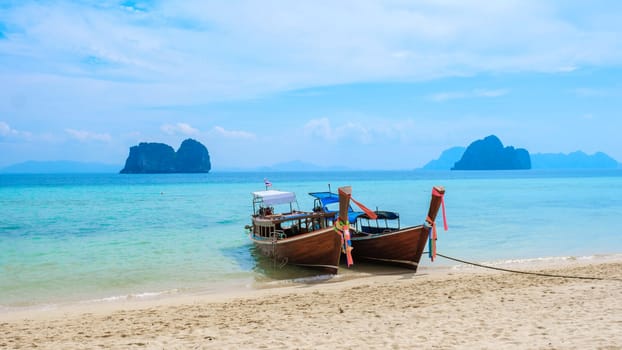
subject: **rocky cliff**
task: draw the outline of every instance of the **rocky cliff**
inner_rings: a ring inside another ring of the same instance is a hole
[[[188,139],[183,141],[177,152],[170,146],[162,143],[140,143],[139,145],[131,147],[125,166],[120,173],[206,173],[210,171],[211,167],[209,153],[206,147],[198,141],[192,139]]]
[[[460,160],[456,162],[451,170],[506,170],[527,169],[531,169],[531,161],[529,152],[525,149],[510,147],[505,147],[496,135],[490,135],[482,140],[478,140],[470,144],[465,151]]]

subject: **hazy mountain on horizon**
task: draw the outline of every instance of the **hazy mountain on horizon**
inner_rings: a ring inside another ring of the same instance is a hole
[[[60,160],[61,161],[27,161],[11,165],[0,169],[0,173],[82,173],[118,173],[122,166],[122,165],[98,163]]]
[[[336,167],[330,166],[328,167],[316,165],[311,163],[305,162],[298,160],[293,160],[295,161],[283,162],[274,164],[270,166],[265,166],[257,168],[256,170],[261,171],[342,171],[353,170],[346,167]]]
[[[90,162],[68,161],[25,161],[0,168],[0,173],[98,173],[118,173],[123,167],[123,165],[109,164]],[[290,171],[294,172],[298,171],[302,172],[307,171],[348,171],[353,169],[345,167],[341,167],[321,166],[306,162],[297,160],[293,161],[277,163],[272,165],[252,168],[243,168],[239,167],[233,168],[214,169],[214,170],[227,172],[228,171],[244,172],[265,171]]]
[[[358,170],[346,167],[330,166],[322,166],[311,163],[298,160],[294,160],[292,161],[282,162],[264,166],[254,167],[236,167],[214,168],[213,171],[220,172],[263,172],[261,171],[270,172],[303,172],[310,171],[308,172],[321,171],[347,171]]]
[[[458,160],[460,160],[466,149],[466,147],[456,146],[443,151],[438,159],[430,161],[422,168],[428,170],[447,170],[451,169]]]
[[[532,168],[537,169],[612,169],[622,167],[622,165],[608,155],[602,152],[597,152],[591,155],[589,155],[581,151],[576,151],[568,154],[558,153],[540,153],[532,154]]]
[[[602,152],[596,152],[591,156],[581,151],[576,151],[568,154],[560,153],[541,153],[531,154],[532,169],[607,169],[622,168],[622,163],[618,162],[613,158]],[[118,173],[123,165],[110,164],[91,162],[67,161],[25,161],[0,168],[0,173]],[[295,160],[293,161],[277,163],[269,166],[250,168],[234,168],[212,169],[218,171],[252,172],[257,171],[302,171],[351,171],[356,169],[341,167],[321,166],[311,163]],[[457,146],[450,148],[442,152],[438,159],[432,160],[422,167],[423,170],[449,170],[462,156],[466,148]]]
[[[591,155],[586,154],[582,151],[577,151],[566,154],[562,153],[539,153],[531,154],[532,169],[609,169],[622,168],[622,164],[608,155],[602,152],[597,152]],[[461,159],[462,155],[466,149],[465,147],[452,147],[442,152],[439,158],[429,162],[421,169],[428,170],[450,170],[455,163]]]

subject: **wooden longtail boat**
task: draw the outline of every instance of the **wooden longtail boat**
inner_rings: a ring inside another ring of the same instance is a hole
[[[400,228],[399,214],[394,212],[380,211],[374,211],[376,218],[371,218],[369,214],[355,211],[350,207],[348,214],[348,219],[352,227],[350,231],[352,250],[352,256],[355,261],[359,259],[374,262],[391,264],[417,270],[422,254],[429,239],[438,212],[443,200],[443,196],[445,191],[443,187],[434,187],[427,217],[423,225]],[[309,193],[316,198],[315,210],[326,212],[331,212],[328,206],[340,197],[349,194],[339,192],[339,195],[329,192]],[[434,245],[428,249],[435,249],[435,240],[429,240]]]
[[[333,228],[334,213],[324,212],[307,212],[295,210],[296,197],[293,192],[267,190],[263,191],[253,192],[253,206],[252,225],[246,227],[250,229],[250,237],[259,252],[273,259],[277,265],[290,264],[317,269],[330,274],[337,274],[341,250],[341,236]],[[275,212],[275,207],[289,207],[279,213]]]

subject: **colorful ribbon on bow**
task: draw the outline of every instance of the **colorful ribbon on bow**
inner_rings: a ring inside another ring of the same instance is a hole
[[[437,235],[436,224],[434,220],[428,216],[426,220],[430,225],[429,234],[429,250],[428,254],[431,261],[434,261],[436,257],[436,245]],[[439,192],[434,186],[432,192],[432,196],[436,197],[440,197],[441,201],[442,212],[443,218],[444,230],[447,231],[448,229],[444,199],[444,193]]]
[[[369,209],[361,203],[356,200],[350,196],[350,200],[356,204],[369,218],[373,220],[377,219],[377,214],[373,211]]]
[[[336,231],[340,234],[341,238],[342,250],[346,255],[347,266],[349,267],[353,265],[352,250],[353,250],[351,242],[351,238],[349,228],[350,225],[348,220],[342,222],[341,218],[338,218],[335,223],[334,227]]]

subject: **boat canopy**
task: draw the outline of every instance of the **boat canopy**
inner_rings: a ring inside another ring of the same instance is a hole
[[[320,205],[325,212],[332,213],[338,213],[338,210],[331,210],[327,207],[329,204],[338,203],[339,201],[339,196],[337,193],[329,192],[313,192],[308,194],[313,197],[314,197],[317,202],[318,200]],[[349,222],[354,223],[358,217],[365,214],[362,212],[354,211],[351,204],[348,209],[348,218]]]
[[[317,199],[321,202],[323,206],[334,203],[339,202],[339,198],[338,194],[330,192],[314,192],[308,194]]]
[[[296,201],[295,193],[291,192],[287,192],[274,190],[267,190],[263,191],[253,192],[253,199],[255,203],[259,203],[270,206],[275,205],[292,203]]]

